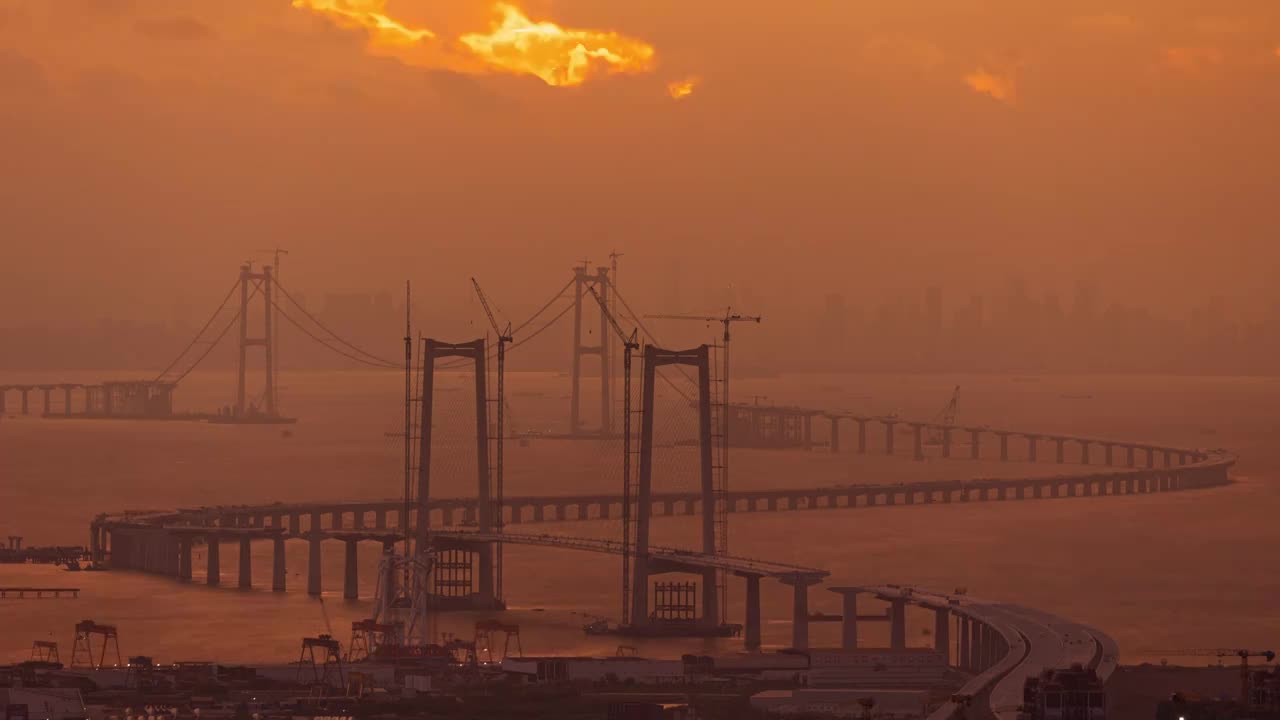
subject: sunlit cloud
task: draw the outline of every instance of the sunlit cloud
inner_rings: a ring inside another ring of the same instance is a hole
[[[410,28],[386,15],[386,0],[293,0],[292,7],[302,9],[308,9],[326,16],[339,26],[348,29],[363,29],[369,32],[371,45],[411,45],[436,36],[431,30],[424,28]]]
[[[691,96],[700,82],[700,78],[694,77],[690,77],[685,79],[670,82],[667,87],[668,93],[671,98],[677,100],[681,100]]]
[[[1009,105],[1015,105],[1017,100],[1016,80],[1012,75],[996,74],[981,67],[964,77],[965,83],[975,92],[986,95],[996,100]]]
[[[293,7],[317,12],[344,29],[366,31],[370,38],[370,49],[392,55],[409,64],[465,72],[491,72],[538,77],[548,85],[560,87],[580,85],[595,75],[644,73],[653,70],[656,52],[652,45],[613,30],[567,28],[546,19],[534,20],[513,3],[501,2],[493,4],[493,19],[487,31],[466,32],[453,40],[441,37],[428,28],[411,26],[386,14],[386,0],[293,0]]]
[[[548,21],[533,21],[514,5],[499,3],[495,8],[500,17],[491,27],[489,33],[469,33],[460,37],[458,41],[491,68],[519,74],[535,75],[551,86],[580,85],[594,72],[619,73],[636,73],[651,70],[655,54],[653,45],[609,31],[565,28]]]

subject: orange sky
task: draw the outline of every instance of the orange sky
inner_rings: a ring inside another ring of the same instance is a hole
[[[101,315],[167,317],[153,297],[202,305],[226,285],[235,265],[263,246],[290,246],[299,284],[348,288],[389,288],[405,279],[459,286],[476,273],[509,296],[537,295],[577,257],[603,258],[612,247],[627,252],[634,284],[680,265],[689,284],[705,272],[779,303],[937,283],[956,288],[997,282],[1014,272],[1053,284],[1092,274],[1119,295],[1127,284],[1178,303],[1198,276],[1211,292],[1254,293],[1271,279],[1280,192],[1280,4],[1273,0],[1057,2],[934,0],[910,3],[863,0],[782,4],[750,0],[531,0],[517,4],[532,19],[619,34],[654,47],[652,67],[626,74],[595,73],[578,87],[557,87],[491,66],[440,61],[450,46],[379,50],[366,34],[280,0],[0,0],[0,126],[6,170],[0,178],[5,251],[0,281],[5,323]],[[494,3],[468,0],[387,0],[387,15],[448,40],[490,28]],[[695,93],[675,102],[669,84],[698,77]]]

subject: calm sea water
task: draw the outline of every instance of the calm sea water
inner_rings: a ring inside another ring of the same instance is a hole
[[[1280,501],[1280,452],[1273,441],[1280,382],[1272,379],[1152,377],[1048,377],[843,375],[747,379],[735,383],[737,396],[768,395],[768,401],[931,418],[956,384],[961,384],[960,422],[1234,449],[1241,457],[1235,486],[1155,496],[739,515],[731,516],[731,549],[740,554],[827,568],[834,583],[911,582],[1031,605],[1099,626],[1118,638],[1126,661],[1154,659],[1159,648],[1279,645],[1280,565],[1274,562]],[[284,377],[284,410],[303,419],[286,438],[280,428],[216,426],[173,422],[0,419],[0,536],[23,535],[30,544],[87,543],[87,525],[95,513],[111,510],[287,500],[396,497],[402,484],[399,440],[401,378],[391,373],[288,373]],[[69,657],[73,624],[87,618],[120,626],[122,652],[172,660],[278,661],[296,659],[300,637],[331,628],[345,642],[352,621],[369,615],[370,600],[342,601],[341,545],[326,548],[324,604],[298,591],[305,586],[305,545],[293,543],[289,552],[289,594],[271,594],[269,545],[254,552],[255,591],[188,585],[135,573],[70,573],[46,567],[0,566],[0,585],[75,585],[84,589],[79,600],[0,600],[0,661],[23,659],[36,639],[56,639]],[[619,558],[511,546],[506,552],[506,592],[527,653],[612,653],[617,641],[581,634],[587,618],[618,616]],[[732,456],[735,487],[775,487],[1054,472],[1053,466],[934,459],[925,462],[843,453],[738,451]],[[554,494],[618,488],[621,457],[618,443],[538,441],[508,449],[506,492]],[[440,495],[465,495],[471,487],[464,377],[444,381],[436,430],[443,449],[433,470]],[[566,423],[568,380],[553,374],[511,373],[511,419],[518,429],[557,429]],[[194,374],[180,389],[180,404],[197,410],[227,403],[234,386],[229,373]],[[765,584],[765,645],[783,646],[790,638],[786,588]],[[662,487],[692,487],[694,479],[686,450],[666,448],[657,463]],[[730,641],[656,641],[639,644],[642,653],[658,656],[737,647]],[[695,528],[690,518],[656,520],[654,542],[692,545]],[[691,416],[672,395],[658,435],[674,442],[691,433]],[[599,521],[539,527],[574,535],[615,536],[618,525]],[[476,614],[442,616],[439,630],[469,637]],[[361,551],[362,596],[372,597],[377,549]],[[815,588],[810,606],[836,612],[838,597]],[[224,581],[235,581],[237,554],[230,545],[222,553]],[[6,375],[6,381],[101,380],[91,372],[78,378]],[[837,626],[814,626],[814,643],[837,643]],[[741,587],[731,585],[730,620],[742,621]],[[879,628],[864,626],[866,643],[884,642]],[[928,645],[932,638],[912,632],[912,643]]]

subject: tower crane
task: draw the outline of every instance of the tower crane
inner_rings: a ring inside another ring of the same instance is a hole
[[[471,281],[489,322],[497,336],[497,365],[496,432],[496,454],[494,483],[496,499],[496,530],[499,535],[504,531],[504,446],[505,428],[504,424],[505,394],[504,384],[506,344],[512,341],[512,329],[509,321],[504,329],[500,327],[488,300],[477,280],[472,276]],[[497,581],[495,591],[498,597],[502,597],[503,559],[503,543],[496,543],[494,562]]]
[[[631,594],[630,590],[631,518],[631,416],[631,372],[633,352],[639,348],[638,333],[635,329],[628,335],[621,327],[605,301],[593,284],[587,284],[587,289],[599,305],[602,313],[611,327],[621,340],[624,348],[623,439],[624,466],[623,470],[622,535],[623,558],[622,575],[623,588],[622,593],[622,624],[629,623]]]
[[[1258,651],[1243,649],[1230,649],[1216,648],[1207,649],[1161,650],[1153,653],[1165,655],[1188,657],[1215,657],[1219,658],[1234,657],[1239,657],[1241,661],[1240,669],[1241,679],[1241,703],[1247,705],[1250,700],[1250,684],[1249,657],[1262,657],[1266,663],[1275,660],[1276,652],[1269,650]]]
[[[646,315],[647,318],[672,320],[699,321],[706,323],[718,322],[723,325],[723,355],[721,385],[721,408],[718,457],[715,466],[719,473],[715,519],[717,530],[717,552],[723,555],[728,555],[727,498],[729,483],[729,439],[731,408],[729,389],[731,325],[738,322],[762,323],[762,317],[735,313],[730,305],[721,316],[671,315]],[[727,612],[727,584],[723,571],[720,575],[719,588],[722,613]]]
[[[958,407],[958,399],[960,390],[960,386],[956,385],[949,400],[934,418],[934,422],[935,426],[950,426],[955,424]],[[930,433],[929,444],[934,445],[941,445],[943,441],[939,427],[933,427]]]

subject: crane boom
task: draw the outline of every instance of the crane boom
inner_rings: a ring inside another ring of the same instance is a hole
[[[589,284],[585,286],[599,305],[604,316],[612,328],[622,341],[627,348],[635,349],[639,347],[637,330],[633,330],[631,334],[627,335],[621,327],[601,296],[595,288],[594,284]]]
[[[511,333],[511,324],[508,323],[505,333],[500,327],[493,311],[481,287],[476,279],[472,276],[471,281],[475,291],[485,313],[500,342],[508,342],[512,340]]]

